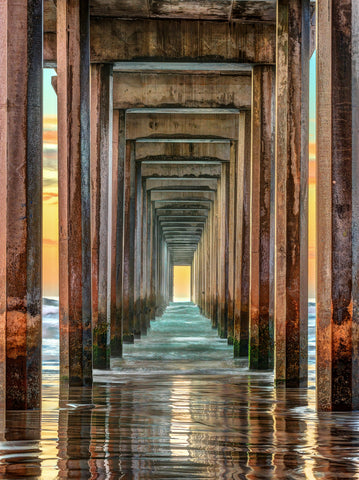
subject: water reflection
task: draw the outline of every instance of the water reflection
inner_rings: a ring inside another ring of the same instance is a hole
[[[196,308],[187,304],[171,308],[162,319],[153,324],[147,337],[128,349],[124,359],[115,361],[111,372],[97,372],[94,388],[61,389],[59,398],[57,367],[48,355],[44,367],[43,405],[41,412],[6,412],[0,408],[0,479],[54,479],[59,478],[155,480],[180,479],[237,479],[244,480],[273,479],[277,480],[316,479],[337,480],[359,478],[359,413],[316,414],[314,390],[274,388],[272,372],[248,372],[245,360],[235,361],[226,342],[217,338],[208,321],[200,316]]]

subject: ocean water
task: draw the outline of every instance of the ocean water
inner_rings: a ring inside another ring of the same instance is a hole
[[[207,319],[200,315],[197,307],[189,303],[171,304],[162,317],[154,321],[148,334],[133,345],[126,345],[123,359],[112,359],[112,371],[95,371],[94,387],[58,391],[58,306],[56,301],[45,298],[43,330],[43,404],[41,412],[6,412],[6,430],[0,433],[0,479],[40,478],[119,479],[294,479],[359,479],[359,413],[331,414],[318,414],[315,409],[315,303],[309,302],[309,389],[273,388],[273,373],[269,371],[255,372],[248,370],[246,359],[232,359],[232,348],[219,338]]]

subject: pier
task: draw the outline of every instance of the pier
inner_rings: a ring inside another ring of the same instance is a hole
[[[273,370],[277,388],[308,388],[308,222],[309,60],[315,49],[317,57],[317,317],[316,398],[318,411],[350,411],[359,409],[359,178],[358,159],[359,137],[359,2],[351,0],[262,0],[174,1],[80,0],[1,0],[0,7],[0,381],[0,403],[10,410],[39,410],[41,402],[42,219],[42,68],[56,68],[53,84],[58,100],[59,254],[60,383],[66,387],[91,387],[94,370],[110,370],[112,361],[122,357],[124,345],[138,342],[150,329],[151,321],[162,315],[173,300],[173,266],[191,266],[191,300],[233,350],[234,358],[247,358],[250,371]]]

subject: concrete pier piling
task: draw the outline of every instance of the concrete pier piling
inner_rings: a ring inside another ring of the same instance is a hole
[[[60,0],[57,5],[57,63],[58,129],[59,195],[59,254],[60,276],[59,281],[60,293],[60,379],[72,385],[84,385],[92,382],[92,344],[91,289],[90,168],[90,53],[89,30],[89,7],[87,3],[77,0]]]
[[[274,365],[274,331],[273,318],[269,315],[270,299],[270,236],[271,214],[270,197],[272,168],[274,153],[274,107],[275,73],[273,67],[261,67],[255,66],[253,70],[252,85],[252,117],[251,136],[252,140],[251,151],[251,170],[250,241],[250,310],[249,367],[255,369],[271,369]]]
[[[317,92],[317,154],[318,202],[320,206],[317,219],[318,266],[317,277],[318,292],[317,301],[317,362],[318,408],[323,411],[359,409],[359,393],[357,373],[358,357],[358,255],[357,251],[358,235],[358,202],[357,198],[358,180],[358,114],[357,101],[359,72],[358,67],[358,48],[357,41],[359,13],[357,1],[320,1],[318,5],[317,23],[318,27]]]
[[[23,1],[14,4],[8,0],[0,3],[0,158],[0,318],[0,404],[12,410],[40,408],[41,398],[41,337],[42,281],[41,275],[42,197],[42,13],[42,1]]]
[[[152,2],[141,9],[138,2],[69,0],[21,0],[14,5],[5,0],[0,3],[0,365],[0,403],[11,409],[39,409],[41,397],[41,308],[42,66],[56,68],[57,76],[52,82],[58,98],[60,376],[62,387],[91,385],[93,369],[110,369],[111,358],[122,357],[124,344],[139,340],[174,299],[174,267],[183,265],[191,269],[191,298],[221,337],[233,346],[234,357],[247,357],[250,370],[274,370],[275,383],[290,387],[307,387],[308,367],[308,196],[309,60],[317,43],[317,224],[317,397],[319,410],[350,410],[359,408],[358,354],[358,187],[358,51],[359,7],[354,0],[316,0],[293,0],[213,2],[208,10],[193,2]]]
[[[298,2],[294,0],[277,0],[277,53],[276,76],[276,148],[275,173],[276,177],[275,236],[275,342],[276,346],[275,359],[275,378],[278,383],[284,383],[288,386],[296,387],[307,384],[308,341],[308,182],[309,92],[309,52],[310,30],[310,2],[306,0]]]

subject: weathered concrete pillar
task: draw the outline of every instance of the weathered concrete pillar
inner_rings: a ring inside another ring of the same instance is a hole
[[[233,345],[234,343],[234,296],[235,270],[235,221],[236,199],[236,187],[235,183],[236,175],[237,149],[237,145],[233,142],[231,142],[230,153],[229,178],[228,205],[228,288],[227,311],[227,332],[228,344]]]
[[[234,356],[239,357],[248,356],[249,336],[249,287],[250,279],[249,275],[250,269],[250,200],[251,146],[251,116],[250,112],[244,112],[240,114],[238,149],[238,156],[236,172],[236,235],[235,258],[235,268],[236,272],[234,289],[235,293],[234,312]]]
[[[42,213],[42,1],[23,1],[18,2],[2,1],[0,5],[0,180],[0,382],[0,405],[12,409],[32,409],[40,407],[41,397],[41,320],[42,298],[41,269]]]
[[[143,260],[142,253],[142,244],[141,240],[142,234],[142,218],[143,214],[142,207],[142,187],[141,164],[137,164],[135,167],[135,239],[134,262],[134,332],[135,338],[141,338],[141,265]]]
[[[169,302],[173,302],[173,278],[174,280],[173,273],[174,273],[173,270],[174,267],[173,262],[171,258],[171,254],[170,253],[169,271],[169,293]],[[191,284],[192,286],[192,281]]]
[[[59,181],[59,237],[60,333],[60,379],[74,386],[92,383],[92,340],[91,317],[91,242],[90,219],[90,114],[89,101],[90,95],[89,86],[90,74],[89,51],[89,7],[87,3],[76,0],[57,0],[57,41],[58,143]]]
[[[146,182],[143,178],[141,181],[141,196],[142,202],[141,209],[142,207],[141,224],[141,235],[140,244],[141,252],[140,281],[140,315],[141,333],[146,334],[148,326],[147,315],[147,278],[148,266],[147,266],[149,251],[147,243],[147,217],[148,213],[147,206],[147,195],[145,184],[146,186]]]
[[[123,306],[122,310],[123,328],[123,343],[134,343],[134,262],[135,240],[135,149],[134,142],[126,141],[126,152],[124,168],[124,182],[123,235],[123,278],[122,282],[123,294]]]
[[[112,191],[112,118],[113,114],[112,101],[112,66],[108,64],[99,64],[91,66],[91,251],[92,309],[93,339],[93,368],[105,369],[110,367],[110,303],[111,285],[109,281],[111,252],[109,248],[109,236],[111,232],[111,223],[112,213],[111,209]]]
[[[211,282],[211,313],[212,327],[216,327],[216,320],[217,298],[217,272],[216,249],[216,243],[217,239],[216,234],[216,195],[211,207],[211,260],[210,258],[211,264],[210,280]]]
[[[151,213],[151,230],[150,228],[151,234],[151,286],[150,291],[151,319],[155,319],[156,314],[155,309],[156,311],[156,290],[157,268],[157,253],[158,231],[158,224],[153,203],[152,202]]]
[[[125,111],[121,110],[114,110],[113,117],[113,147],[112,156],[113,160],[112,175],[112,240],[111,263],[111,336],[111,343],[110,344],[111,356],[118,357],[122,357],[122,256],[123,234],[123,198],[124,194],[123,183],[125,147]]]
[[[120,114],[119,110],[113,110],[112,133],[112,190],[111,209],[112,213],[111,230],[111,274],[110,297],[110,344],[111,356],[119,356],[118,355],[118,347],[115,355],[112,352],[112,345],[115,345],[118,337],[121,345],[122,336],[119,328],[120,320],[117,315],[116,300],[117,268],[116,258],[117,244],[117,226],[118,220],[117,216],[118,198],[118,184],[119,154],[119,118]]]
[[[211,225],[210,210],[208,213],[208,217],[206,227],[206,283],[206,315],[209,319],[210,317],[210,302],[211,298],[210,289],[211,289],[210,276],[211,271],[210,270],[210,231]]]
[[[147,218],[146,233],[146,270],[146,318],[147,328],[151,327],[150,326],[151,314],[151,281],[152,275],[151,273],[152,265],[152,215],[151,192],[147,190],[147,195],[146,214]]]
[[[358,368],[359,358],[358,293],[359,189],[358,151],[359,115],[358,101],[359,95],[359,49],[358,45],[359,25],[359,3],[353,0],[319,0],[317,7],[317,183],[317,400],[319,410],[350,410],[359,408],[359,391]]]
[[[274,364],[273,318],[269,316],[270,296],[270,249],[271,203],[271,178],[272,158],[274,154],[274,104],[275,82],[274,68],[270,66],[254,66],[252,76],[252,107],[251,184],[250,257],[250,316],[249,361],[249,367],[253,369],[268,369],[273,368]]]
[[[219,181],[218,192],[218,240],[219,246],[217,255],[218,263],[218,303],[217,307],[218,315],[218,333],[221,338],[227,338],[227,313],[228,291],[228,209],[228,186],[229,178],[228,166],[223,163],[221,177]]]
[[[213,273],[214,295],[213,310],[212,324],[212,328],[218,328],[218,313],[219,291],[219,270],[218,266],[219,244],[219,205],[220,193],[218,188],[219,182],[218,180],[217,190],[215,195],[214,208],[214,230],[213,237],[214,235],[213,262],[214,266]]]
[[[276,84],[276,217],[275,301],[275,380],[288,386],[305,386],[307,382],[307,348],[308,287],[307,262],[308,257],[307,236],[308,231],[307,222],[308,161],[309,85],[309,33],[310,23],[309,0],[277,0],[277,51]]]

